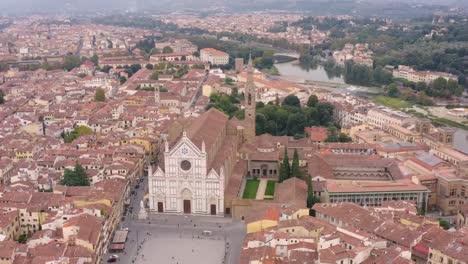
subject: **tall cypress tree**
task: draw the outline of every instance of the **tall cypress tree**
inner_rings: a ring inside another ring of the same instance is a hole
[[[314,210],[311,208],[315,205],[313,204],[320,202],[320,199],[314,195],[313,191],[312,180],[311,176],[309,174],[307,185],[308,183],[307,199],[306,204],[307,202],[307,208],[309,208],[309,215],[315,217],[315,210]]]
[[[278,182],[280,183],[289,178],[290,174],[289,158],[288,155],[287,148],[285,148],[285,151],[282,163],[280,169],[280,173]]]
[[[302,174],[300,170],[299,164],[299,160],[297,148],[296,150],[295,148],[293,158],[291,171],[291,175],[292,177],[301,178],[302,176]]]
[[[423,197],[420,210],[419,209],[419,214],[423,216],[426,214],[426,198],[424,195]]]
[[[316,199],[313,193],[313,189],[311,177],[309,174],[307,185],[308,183],[307,200],[307,207],[310,208],[315,204]]]

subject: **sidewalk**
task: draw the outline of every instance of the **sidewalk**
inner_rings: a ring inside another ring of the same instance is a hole
[[[256,195],[256,200],[263,200],[267,184],[267,179],[260,179],[260,181],[258,189]]]

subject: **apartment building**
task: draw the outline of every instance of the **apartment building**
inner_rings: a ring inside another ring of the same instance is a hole
[[[423,71],[418,71],[408,66],[400,65],[397,69],[393,70],[393,77],[396,78],[403,78],[415,83],[420,82],[430,83],[439,78],[443,78],[448,81],[449,80],[451,80],[458,81],[458,77],[455,75],[443,72]]]
[[[371,125],[378,128],[383,129],[388,125],[391,124],[402,125],[405,121],[410,119],[411,117],[410,116],[398,111],[393,110],[386,108],[380,107],[378,108],[370,109],[367,113],[366,122]]]
[[[205,62],[209,62],[213,65],[225,65],[229,63],[229,54],[226,53],[212,48],[206,48],[200,50],[200,57],[201,61]]]

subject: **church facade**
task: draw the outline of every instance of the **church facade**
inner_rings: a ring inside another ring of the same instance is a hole
[[[167,142],[165,148],[164,159],[165,169],[159,168],[154,172],[149,172],[152,177],[149,183],[150,193],[150,210],[161,213],[165,213],[215,215],[223,215],[225,177],[223,168],[219,168],[219,174],[215,169],[207,170],[208,156],[205,147],[204,141],[199,149],[187,136],[188,135],[184,132],[182,138],[170,150]]]

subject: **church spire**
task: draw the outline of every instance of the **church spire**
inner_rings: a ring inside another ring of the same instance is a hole
[[[169,152],[169,143],[167,139],[165,141],[165,152]]]
[[[250,52],[249,55],[248,67],[247,69],[249,73],[253,73],[253,62],[252,57]]]

